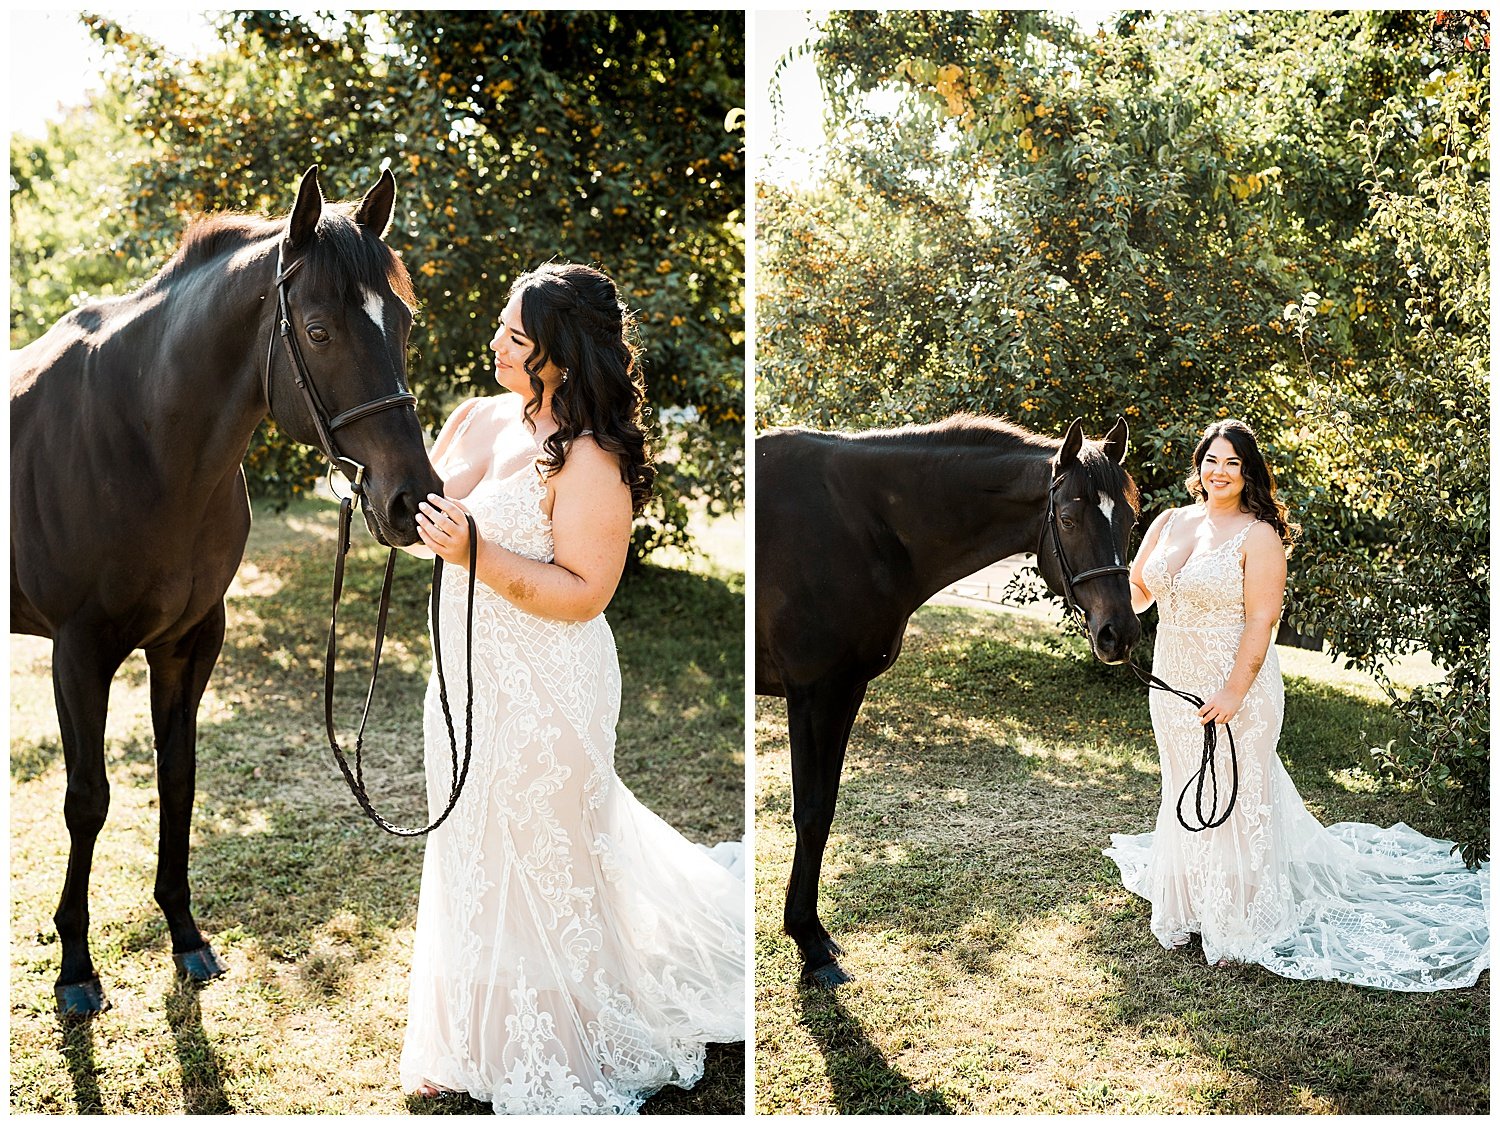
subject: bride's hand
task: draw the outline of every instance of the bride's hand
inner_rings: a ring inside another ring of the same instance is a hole
[[[1222,724],[1230,722],[1242,704],[1244,698],[1227,689],[1222,689],[1212,695],[1197,712],[1202,726],[1211,722]]]
[[[417,528],[421,541],[444,561],[456,565],[467,566],[469,562],[470,536],[465,506],[458,501],[430,493],[427,500],[419,504]]]

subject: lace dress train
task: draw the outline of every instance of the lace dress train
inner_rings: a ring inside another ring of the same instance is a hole
[[[1336,980],[1390,990],[1421,991],[1471,986],[1489,963],[1488,866],[1470,872],[1451,852],[1451,842],[1431,839],[1400,823],[1388,829],[1345,822],[1324,828],[1307,809],[1277,754],[1284,704],[1281,674],[1274,644],[1232,724],[1240,771],[1238,799],[1225,825],[1190,833],[1177,820],[1176,799],[1200,765],[1203,732],[1192,706],[1164,692],[1151,692],[1152,723],[1161,756],[1162,802],[1153,834],[1115,835],[1105,853],[1119,865],[1124,886],[1151,902],[1151,930],[1165,948],[1183,945],[1198,932],[1206,959],[1256,963],[1288,978]],[[1242,547],[1249,528],[1218,548],[1195,553],[1174,576],[1158,550],[1142,569],[1146,584],[1156,594],[1161,620],[1154,653],[1154,673],[1174,686],[1206,698],[1223,686],[1234,665],[1244,621]],[[1220,739],[1220,778],[1228,777],[1224,739]]]
[[[620,704],[620,675],[611,631],[603,616],[578,624],[529,615],[480,585],[474,611],[474,756],[465,790],[449,820],[427,838],[400,1081],[408,1092],[425,1083],[491,1102],[496,1113],[629,1113],[663,1085],[692,1086],[702,1075],[706,1043],[744,1040],[745,887],[741,844],[720,845],[711,851],[688,841],[638,802],[613,771],[614,730]],[[540,506],[545,489],[530,465],[506,479],[482,481],[465,501],[484,535],[534,559],[551,558],[551,528]],[[450,755],[434,677],[424,709],[429,803],[441,809],[451,774]],[[445,668],[463,669],[466,578],[456,570],[441,603]],[[449,701],[460,740],[463,736],[464,690],[462,671],[448,674]]]

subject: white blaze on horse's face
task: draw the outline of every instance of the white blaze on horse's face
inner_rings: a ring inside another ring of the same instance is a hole
[[[1115,502],[1110,496],[1101,493],[1098,506],[1105,519],[1107,525],[1113,530],[1113,522],[1112,518]],[[1113,559],[1115,565],[1121,565],[1117,546],[1112,544]]]
[[[384,316],[384,302],[380,295],[367,287],[361,285],[361,292],[364,298],[362,306],[367,315],[381,331],[382,336],[386,336],[386,330]]]

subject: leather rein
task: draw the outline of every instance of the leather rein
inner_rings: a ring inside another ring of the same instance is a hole
[[[426,826],[416,829],[401,827],[384,818],[373,806],[364,784],[362,762],[363,737],[375,691],[386,629],[397,554],[395,547],[390,549],[380,593],[371,677],[355,740],[352,769],[338,741],[333,712],[337,642],[337,613],[341,598],[354,506],[366,503],[364,465],[341,453],[334,440],[334,432],[359,420],[388,409],[415,409],[416,397],[408,392],[393,393],[346,410],[330,419],[310,375],[294,334],[288,296],[289,282],[306,259],[299,258],[287,266],[279,248],[275,284],[277,299],[277,327],[269,339],[262,385],[268,408],[272,413],[272,375],[275,339],[279,334],[323,453],[330,461],[329,478],[336,469],[351,481],[351,493],[341,498],[331,612],[324,675],[324,709],[327,738],[337,764],[360,807],[373,822],[393,836],[412,837],[428,834],[442,824],[453,811],[467,776],[472,755],[473,668],[473,615],[476,589],[477,533],[472,516],[465,513],[469,529],[469,563],[466,656],[467,681],[464,752],[460,764],[442,660],[440,599],[443,559],[434,558],[430,603],[435,667],[439,684],[439,695],[452,757],[453,779],[444,810]]]
[[[1239,784],[1237,753],[1231,726],[1227,723],[1223,724],[1228,742],[1231,777],[1227,802],[1221,814],[1218,810],[1220,795],[1216,764],[1217,736],[1216,723],[1203,724],[1203,747],[1199,769],[1184,787],[1176,803],[1176,816],[1181,826],[1191,833],[1219,827],[1226,822],[1235,805]],[[1043,547],[1049,540],[1062,577],[1067,610],[1086,624],[1086,613],[1076,599],[1075,586],[1092,579],[1114,574],[1129,574],[1129,568],[1122,565],[1109,565],[1074,573],[1064,550],[1056,510],[1056,492],[1064,478],[1055,476],[1050,484],[1037,553],[1039,559]],[[1206,702],[1194,694],[1177,689],[1130,660],[1128,664],[1139,680],[1150,689],[1162,690],[1178,697],[1198,709]],[[1193,809],[1197,824],[1190,824],[1183,811],[1189,790],[1194,791]],[[1209,798],[1206,812],[1204,805],[1205,792]]]

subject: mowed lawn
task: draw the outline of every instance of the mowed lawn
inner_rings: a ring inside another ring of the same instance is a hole
[[[489,1107],[458,1097],[425,1104],[400,1094],[397,1073],[423,844],[386,836],[363,817],[337,771],[322,732],[321,688],[335,513],[327,504],[308,500],[279,515],[258,510],[251,545],[230,596],[227,644],[202,709],[191,873],[197,919],[231,972],[200,989],[176,981],[164,923],[152,899],[158,820],[145,664],[137,653],[113,685],[106,752],[113,804],[96,852],[90,896],[92,952],[113,1009],[80,1028],[59,1025],[52,997],[60,954],[52,922],[68,852],[62,812],[65,776],[50,683],[50,643],[13,637],[11,651],[11,1111],[35,1113],[473,1113]],[[647,567],[629,576],[607,613],[620,650],[625,687],[616,767],[636,795],[691,838],[706,843],[743,835],[743,562],[731,550],[691,565]],[[422,820],[421,703],[429,664],[424,605],[429,564],[404,558],[375,710],[366,738],[367,778],[381,812],[404,824]],[[383,551],[357,532],[341,627],[340,727],[350,743],[364,689]],[[711,1047],[707,1077],[693,1092],[665,1091],[646,1105],[647,1113],[738,1113],[745,1099],[743,1047]]]
[[[857,981],[832,992],[799,987],[796,949],[779,928],[793,850],[785,706],[762,697],[756,711],[756,1108],[759,1113],[1486,1113],[1489,1106],[1489,976],[1473,989],[1422,995],[1384,993],[1333,983],[1284,981],[1257,967],[1210,968],[1198,950],[1166,952],[1148,932],[1149,906],[1123,889],[1114,864],[1100,854],[1112,831],[1149,831],[1158,808],[1160,780],[1144,690],[1127,671],[1094,663],[1083,642],[1032,616],[930,606],[916,615],[896,667],[874,682],[853,734],[823,874],[821,912]],[[1282,754],[1310,809],[1322,820],[1404,821],[1431,835],[1447,834],[1428,805],[1374,781],[1364,749],[1396,734],[1374,687],[1318,654],[1282,649],[1289,707]]]

